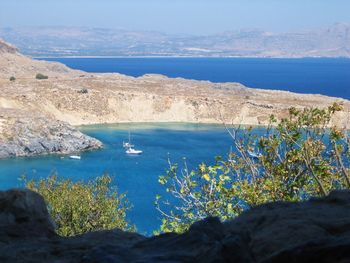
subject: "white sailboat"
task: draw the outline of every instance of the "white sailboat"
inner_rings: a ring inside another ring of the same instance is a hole
[[[131,140],[130,131],[129,134],[129,141],[127,142],[123,142],[123,147],[126,148],[126,154],[131,155],[139,155],[143,153],[143,151],[142,150],[138,150],[133,148],[134,146],[135,145],[131,144]]]
[[[128,142],[124,142],[123,140],[123,147],[126,148],[131,148],[135,146],[131,144],[131,139],[130,130],[129,132],[129,138]]]
[[[123,142],[123,147],[126,148],[134,147],[134,145],[133,145],[128,142]]]
[[[143,153],[143,151],[141,150],[137,150],[131,147],[127,149],[126,152],[127,154],[132,155],[139,155]]]
[[[249,150],[247,151],[249,156],[256,159],[260,158],[262,155],[263,154],[252,151]]]
[[[231,145],[230,150],[228,156],[228,160],[232,165],[232,163],[236,163],[236,159],[235,161],[233,158],[232,146]]]

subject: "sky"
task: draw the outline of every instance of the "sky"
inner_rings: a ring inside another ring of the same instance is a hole
[[[0,27],[27,26],[77,26],[119,28],[130,30],[151,30],[174,34],[209,34],[232,30],[257,28],[275,32],[282,32],[327,27],[337,22],[350,23],[350,0],[0,0]]]

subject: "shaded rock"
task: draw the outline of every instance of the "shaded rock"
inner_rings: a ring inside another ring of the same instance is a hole
[[[100,231],[69,238],[59,237],[53,233],[53,227],[42,198],[38,195],[29,191],[12,190],[0,193],[0,262],[9,262],[142,262],[238,262],[251,263],[260,262],[264,263],[287,262],[319,262],[323,263],[336,262],[350,262],[350,191],[334,191],[327,197],[299,203],[275,203],[267,204],[251,209],[234,220],[222,224],[217,218],[208,218],[192,225],[186,233],[182,234],[169,233],[148,238],[138,234],[125,232],[120,230]]]
[[[46,205],[42,197],[37,193],[27,190],[17,190],[15,189],[4,192],[0,192],[0,240],[3,242],[9,241],[9,239],[17,237],[19,238],[30,237],[32,238],[37,237],[46,237],[54,235],[54,225],[51,219],[48,215]]]
[[[244,213],[235,220],[227,223],[228,229],[240,232],[244,229],[249,234],[250,238],[249,246],[252,254],[255,259],[264,260],[268,258],[272,255],[292,248],[307,246],[309,243],[318,242],[319,240],[332,242],[334,238],[346,236],[350,246],[350,191],[337,191],[331,193],[328,197],[321,199],[313,199],[307,202],[295,203],[288,203],[282,202],[272,203],[260,206]]]

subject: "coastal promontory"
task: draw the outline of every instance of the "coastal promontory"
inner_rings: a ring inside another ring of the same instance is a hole
[[[160,75],[146,75],[137,78],[119,74],[105,73],[88,73],[71,69],[59,63],[35,60],[23,55],[14,47],[0,40],[0,143],[1,147],[0,158],[15,156],[23,156],[53,153],[62,153],[67,154],[89,149],[95,149],[102,146],[101,142],[79,132],[75,126],[79,125],[130,122],[172,122],[217,123],[253,125],[267,125],[271,114],[280,117],[286,116],[290,107],[304,108],[309,107],[323,108],[337,102],[343,105],[343,111],[338,113],[332,121],[337,126],[349,128],[350,101],[344,99],[312,94],[299,94],[283,91],[256,89],[249,88],[237,83],[216,83],[178,78],[170,78]],[[38,73],[46,78],[38,77]]]

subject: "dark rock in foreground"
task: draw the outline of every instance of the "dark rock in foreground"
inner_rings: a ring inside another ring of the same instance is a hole
[[[0,262],[142,262],[262,262],[266,263],[279,262],[318,262],[322,263],[335,262],[350,262],[350,191],[338,191],[331,193],[328,197],[301,203],[275,203],[263,205],[245,213],[233,221],[221,223],[215,217],[193,224],[189,231],[181,235],[175,234],[166,234],[149,238],[133,233],[129,233],[118,230],[94,232],[70,238],[60,237],[54,234],[54,227],[48,214],[42,198],[37,194],[30,191],[11,190],[6,192],[0,192]]]

